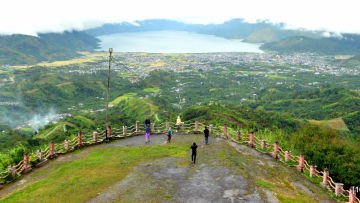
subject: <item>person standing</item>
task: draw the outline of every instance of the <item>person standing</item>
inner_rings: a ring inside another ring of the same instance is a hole
[[[172,142],[171,141],[172,135],[173,133],[171,127],[169,127],[167,133],[168,139],[168,143]]]
[[[151,124],[151,123],[149,118],[146,118],[145,123],[144,121],[145,125],[145,144],[149,143],[150,141]]]
[[[210,133],[207,126],[205,126],[205,128],[203,132],[204,132],[205,142],[205,144],[208,144],[209,134]]]
[[[195,142],[194,141],[193,145],[190,146],[192,147],[190,147],[192,151],[192,153],[191,158],[193,163],[195,164],[196,162],[197,150],[197,146]]]

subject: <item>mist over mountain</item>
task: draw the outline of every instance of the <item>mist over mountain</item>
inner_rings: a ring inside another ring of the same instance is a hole
[[[241,39],[246,42],[251,43],[263,43],[261,49],[268,51],[280,53],[301,53],[308,52],[322,54],[345,54],[358,55],[360,52],[360,36],[355,34],[338,34],[319,31],[314,31],[290,29],[286,29],[285,24],[275,24],[265,21],[260,21],[256,23],[250,23],[240,19],[235,19],[227,21],[221,24],[189,24],[174,20],[160,19],[150,19],[131,23],[123,22],[125,23],[105,24],[96,28],[89,29],[85,31],[67,31],[63,33],[41,33],[36,36],[23,35],[17,34],[0,36],[0,64],[5,65],[10,65],[33,64],[44,61],[64,60],[80,56],[79,52],[86,51],[94,51],[98,49],[100,40],[96,37],[103,35],[122,33],[157,31],[167,30],[192,32],[202,34],[213,35],[229,39]]]
[[[241,19],[235,19],[219,24],[188,24],[181,22],[172,20],[160,19],[152,19],[150,20],[137,21],[134,23],[129,23],[105,24],[97,28],[90,29],[86,31],[87,33],[95,36],[112,34],[116,33],[133,32],[155,31],[164,30],[170,30],[194,32],[205,34],[215,35],[220,37],[240,39],[244,39],[249,42],[260,43],[282,39],[290,36],[299,35],[313,37],[321,37],[321,32],[297,30],[289,30],[285,29],[284,24],[273,24],[268,22],[262,21],[255,23],[249,23]],[[272,34],[272,40],[264,39],[263,35],[268,34],[269,30]],[[260,36],[256,38],[256,34]]]
[[[179,21],[160,19],[154,19],[152,20],[145,20],[132,23],[105,24],[100,27],[87,30],[87,33],[95,36],[129,32],[138,32],[151,31],[168,30],[185,31],[213,35],[226,38],[235,39],[242,39],[247,42],[252,43],[264,43],[261,49],[282,53],[292,53],[297,52],[302,53],[309,52],[323,54],[356,54],[360,52],[360,36],[356,34],[338,34],[319,31],[314,31],[295,29],[286,29],[285,24],[274,24],[264,21],[253,23],[249,23],[241,19],[235,19],[219,24],[187,24]]]

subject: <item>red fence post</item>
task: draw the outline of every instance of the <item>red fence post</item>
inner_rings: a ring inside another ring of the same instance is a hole
[[[30,170],[31,170],[30,161],[30,159],[29,154],[24,154],[23,161],[23,170],[21,171],[26,172]]]
[[[140,132],[140,122],[138,121],[136,121],[135,126],[135,132],[138,133]]]
[[[97,143],[98,141],[98,137],[97,139],[98,135],[98,132],[94,131],[93,133],[93,137],[94,143]]]
[[[194,131],[197,132],[199,132],[199,121],[196,120],[195,123],[195,127]]]
[[[275,142],[274,145],[273,157],[276,159],[279,159],[279,142]]]
[[[342,195],[344,190],[343,187],[344,184],[340,183],[335,183],[335,195],[338,196]]]
[[[356,195],[354,187],[350,187],[349,192],[349,199],[348,203],[356,203]]]
[[[227,124],[224,124],[224,133],[225,139],[228,139],[228,128]]]
[[[123,126],[123,136],[127,136],[127,127],[125,126]]]
[[[304,170],[304,166],[305,168],[304,163],[304,159],[305,161],[304,156],[304,154],[301,153],[299,157],[298,164],[298,166],[297,167],[300,172],[303,172]]]
[[[249,142],[248,143],[250,147],[254,147],[255,146],[254,143],[254,139],[255,135],[253,131],[252,130],[249,134]]]
[[[54,142],[50,142],[49,151],[50,158],[51,156],[52,158],[55,154],[55,146]]]
[[[64,147],[66,151],[69,151],[69,141],[68,140],[64,140]]]
[[[112,136],[112,130],[111,126],[107,126],[106,131],[106,138],[110,139]]]
[[[318,166],[314,165],[311,165],[310,168],[310,177],[315,177],[316,175],[316,167]]]
[[[78,133],[78,145],[80,148],[83,144],[82,139],[82,133],[80,130]]]
[[[329,172],[327,168],[325,168],[323,174],[323,179],[322,184],[323,186],[327,186],[329,183]]]

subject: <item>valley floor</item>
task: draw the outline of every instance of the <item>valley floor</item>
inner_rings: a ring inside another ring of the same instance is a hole
[[[180,135],[174,134],[172,144],[165,144],[165,135],[158,135],[152,136],[152,144],[144,146],[143,136],[129,138],[84,149],[61,157],[27,175],[19,181],[0,190],[0,200],[4,202],[157,202],[334,202],[326,192],[318,186],[308,181],[299,173],[293,169],[275,161],[270,157],[259,153],[248,147],[213,138],[209,145],[204,145],[202,135]],[[195,140],[198,144],[198,159],[195,165],[190,162],[190,146]]]

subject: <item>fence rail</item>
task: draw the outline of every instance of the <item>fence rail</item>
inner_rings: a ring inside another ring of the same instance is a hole
[[[136,121],[136,124],[131,126],[123,126],[122,129],[115,129],[108,128],[102,131],[84,135],[79,131],[78,135],[71,140],[66,140],[62,143],[56,143],[50,142],[48,146],[44,149],[39,149],[36,153],[24,154],[23,160],[15,165],[10,165],[6,171],[0,171],[0,186],[14,181],[24,174],[32,170],[33,167],[38,167],[59,156],[81,148],[106,142],[116,139],[120,139],[137,135],[143,134],[146,128]],[[255,135],[255,132],[251,132],[246,136],[242,136],[241,132],[225,125],[223,126],[216,126],[208,125],[209,130],[211,135],[222,137],[238,144],[245,144],[264,154],[268,154],[287,165],[292,167],[296,167],[300,172],[309,173],[310,177],[322,177],[322,185],[335,193],[336,196],[349,197],[349,203],[360,203],[360,200],[356,197],[354,187],[352,187],[348,190],[343,190],[343,184],[335,182],[329,175],[329,171],[325,168],[324,171],[318,171],[315,166],[309,164],[305,159],[303,154],[297,155],[293,155],[290,151],[282,149],[279,142],[269,143],[265,140],[260,140],[260,138]],[[151,127],[152,132],[157,133],[165,133],[168,127],[174,128],[177,132],[200,133],[200,129],[204,128],[206,124],[196,121],[193,123],[184,123],[181,125],[177,125],[172,122],[160,123],[152,124]]]

